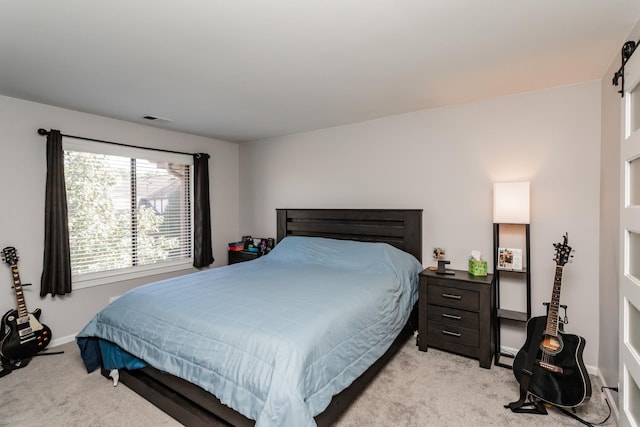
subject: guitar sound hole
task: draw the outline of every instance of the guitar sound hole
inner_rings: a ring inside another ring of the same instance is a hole
[[[556,355],[562,351],[564,345],[562,339],[560,335],[556,336],[545,335],[541,343],[540,348],[544,353],[551,355]]]

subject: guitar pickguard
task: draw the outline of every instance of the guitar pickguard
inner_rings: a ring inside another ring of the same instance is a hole
[[[27,315],[17,319],[17,324],[19,325],[28,324],[28,326],[19,329],[19,335],[22,336],[36,332],[42,330],[43,328],[42,324],[38,320],[31,312]]]

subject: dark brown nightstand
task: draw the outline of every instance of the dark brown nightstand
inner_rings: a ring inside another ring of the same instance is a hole
[[[228,250],[228,263],[229,265],[241,262],[257,259],[261,255],[257,252],[243,251],[234,251]]]
[[[479,359],[481,367],[490,369],[492,362],[494,335],[492,326],[494,305],[493,293],[494,289],[493,275],[481,276],[472,276],[467,271],[452,270],[454,275],[440,275],[427,269],[420,273],[419,288],[419,325],[418,346],[421,351],[427,351],[428,346]]]

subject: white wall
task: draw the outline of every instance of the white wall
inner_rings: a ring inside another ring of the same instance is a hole
[[[90,288],[74,290],[70,295],[44,298],[39,297],[44,241],[44,211],[46,164],[46,139],[36,133],[38,128],[59,129],[62,133],[149,147],[163,148],[189,152],[205,152],[211,155],[209,163],[210,173],[213,246],[215,266],[227,264],[227,242],[239,239],[238,202],[238,145],[234,144],[130,123],[26,101],[0,96],[0,154],[0,180],[2,191],[2,208],[0,214],[0,247],[15,246],[20,256],[19,267],[22,283],[32,283],[33,287],[24,287],[27,306],[31,312],[38,307],[43,309],[42,321],[52,329],[54,341],[63,339],[78,332],[96,312],[108,303],[109,297],[118,295],[137,285],[151,281],[152,278],[109,284]],[[0,266],[0,313],[16,307],[12,287],[13,283],[9,268]]]
[[[619,337],[618,328],[618,320],[619,306],[618,302],[619,282],[619,245],[620,239],[619,224],[620,202],[619,197],[620,175],[620,130],[621,124],[620,103],[622,99],[618,93],[619,87],[612,86],[611,81],[613,74],[621,65],[614,62],[611,66],[601,82],[602,99],[602,135],[601,158],[601,222],[599,231],[601,252],[599,282],[599,299],[601,316],[600,321],[600,331],[599,368],[606,383],[610,386],[616,386],[618,382],[618,341]]]
[[[492,182],[529,180],[531,184],[532,293],[534,316],[545,313],[541,302],[550,300],[555,267],[552,243],[559,241],[564,232],[569,232],[569,244],[576,250],[575,261],[565,269],[561,301],[569,305],[570,324],[566,331],[586,337],[585,363],[596,367],[598,363],[599,323],[598,298],[600,143],[600,81],[587,83],[438,109],[426,110],[345,126],[240,144],[240,229],[242,234],[274,236],[276,231],[275,208],[423,208],[423,265],[431,264],[431,249],[436,246],[445,247],[453,268],[465,269],[469,251],[479,248],[491,262],[492,234]],[[525,335],[507,332],[503,336],[503,346],[521,348]]]
[[[45,156],[45,140],[35,132],[39,127],[59,129],[66,133],[139,145],[211,154],[212,212],[215,265],[226,265],[226,244],[242,234],[275,235],[275,209],[282,207],[321,207],[424,208],[424,265],[431,264],[430,253],[434,246],[445,247],[454,268],[465,268],[469,250],[478,249],[491,259],[491,190],[493,181],[530,180],[532,191],[532,265],[534,314],[543,314],[541,302],[549,300],[553,278],[553,244],[568,230],[571,244],[577,251],[574,263],[566,268],[561,302],[568,304],[571,323],[567,331],[586,337],[585,363],[598,365],[599,322],[598,301],[598,251],[600,159],[600,81],[439,109],[428,110],[351,125],[244,144],[236,145],[0,96],[0,123],[2,128],[0,170],[4,202],[0,214],[0,246],[16,246],[21,257],[19,265],[23,283],[35,283],[25,290],[28,309],[43,308],[42,320],[54,330],[54,340],[74,334],[113,296],[152,279],[131,281],[78,290],[65,297],[38,297],[43,247]],[[4,312],[14,306],[9,269],[0,278],[0,312]],[[503,334],[503,345],[520,348],[522,335]]]

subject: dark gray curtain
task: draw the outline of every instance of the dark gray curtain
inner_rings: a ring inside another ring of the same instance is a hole
[[[211,233],[210,198],[209,193],[209,180],[208,161],[210,156],[205,153],[194,154],[194,260],[193,267],[200,268],[210,265],[214,260],[212,252]]]
[[[63,295],[72,291],[71,282],[71,269],[67,214],[67,207],[66,190],[64,176],[64,153],[62,147],[62,136],[59,130],[52,129],[47,136],[47,146],[46,150],[47,164],[45,207],[45,233],[43,271],[41,278],[41,296],[52,295]]]

